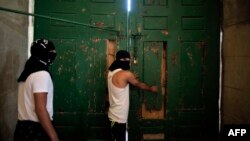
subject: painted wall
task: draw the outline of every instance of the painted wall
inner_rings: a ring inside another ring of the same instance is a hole
[[[28,20],[27,16],[24,16],[8,12],[0,11],[0,80],[0,112],[1,110],[0,117],[0,141],[13,141],[13,134],[17,118],[17,112],[16,108],[17,98],[17,82],[16,80],[22,69],[25,61],[27,57],[27,30]],[[8,8],[23,11],[28,11],[28,4],[26,0],[11,1],[7,0],[0,0],[0,7]]]

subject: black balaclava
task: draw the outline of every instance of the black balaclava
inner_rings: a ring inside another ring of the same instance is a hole
[[[19,77],[17,81],[19,82],[22,81],[26,81],[27,77],[32,73],[39,71],[44,70],[49,72],[48,68],[49,64],[50,66],[54,60],[56,56],[56,53],[52,51],[55,50],[55,46],[54,45],[51,41],[44,39],[39,39],[35,41],[34,41],[31,46],[31,56],[27,61],[25,65],[25,67],[23,71]]]
[[[111,65],[109,68],[110,71],[112,71],[116,69],[120,68],[124,70],[129,70],[130,68],[130,56],[129,52],[128,52],[124,50],[121,50],[117,52],[116,55],[116,59]]]

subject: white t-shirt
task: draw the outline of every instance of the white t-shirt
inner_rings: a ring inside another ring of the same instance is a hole
[[[124,88],[119,88],[115,86],[112,82],[113,75],[122,69],[117,69],[111,72],[111,70],[108,75],[108,81],[109,99],[110,106],[109,109],[108,116],[111,121],[114,121],[120,123],[126,123],[128,118],[129,104],[129,84]]]
[[[39,120],[35,112],[34,97],[34,93],[45,92],[47,93],[47,104],[46,106],[51,120],[53,120],[52,115],[53,117],[53,83],[50,74],[46,71],[39,71],[33,73],[28,76],[25,82],[19,82],[18,87],[18,119],[21,120],[29,120],[37,122],[39,122]]]

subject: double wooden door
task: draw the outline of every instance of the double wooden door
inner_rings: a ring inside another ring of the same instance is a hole
[[[106,76],[108,66],[112,63],[116,51],[122,49],[128,50],[131,54],[131,71],[137,74],[138,78],[145,83],[158,86],[159,91],[157,95],[131,87],[130,93],[130,108],[128,124],[128,141],[144,140],[151,141],[157,140],[180,141],[206,141],[216,140],[218,136],[218,107],[219,83],[219,3],[215,0],[131,0],[131,11],[128,12],[127,5],[128,0],[41,0],[35,2],[35,14],[47,15],[43,18],[35,16],[35,38],[49,38],[55,43],[58,56],[51,69],[55,86],[54,113],[55,124],[62,141],[83,140],[109,140],[107,112],[108,105]]]

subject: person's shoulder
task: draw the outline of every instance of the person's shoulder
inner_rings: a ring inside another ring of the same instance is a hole
[[[43,70],[39,71],[32,73],[32,75],[37,76],[41,76],[45,77],[50,76],[48,72]]]
[[[130,73],[132,71],[126,70],[122,70],[122,69],[118,72],[125,73]]]
[[[122,70],[118,72],[120,75],[130,76],[134,74],[130,71],[128,70]]]

